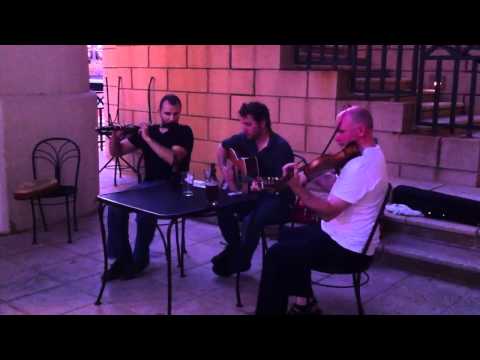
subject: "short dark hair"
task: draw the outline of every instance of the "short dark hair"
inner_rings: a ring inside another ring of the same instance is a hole
[[[159,108],[160,112],[165,101],[167,101],[173,106],[182,106],[181,100],[175,95],[173,94],[168,94],[164,96],[163,97],[160,102]]]
[[[262,103],[258,102],[251,102],[249,103],[243,103],[239,111],[239,115],[244,119],[247,115],[251,115],[254,120],[258,123],[261,121],[264,121],[266,126],[269,131],[271,131],[271,122],[269,110],[267,106]]]

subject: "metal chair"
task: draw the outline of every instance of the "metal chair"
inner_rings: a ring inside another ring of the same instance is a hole
[[[361,287],[369,282],[369,277],[367,271],[373,261],[373,256],[372,260],[363,267],[355,268],[349,267],[348,264],[336,264],[320,268],[312,269],[312,271],[315,271],[332,274],[352,274],[353,286],[338,286],[312,282],[315,285],[336,288],[354,288],[355,295],[357,304],[358,314],[363,315],[365,314],[361,299]],[[380,219],[384,212],[386,206],[389,200],[392,188],[392,186],[389,182],[385,197],[380,209],[367,241],[362,251],[365,256],[373,239],[376,230],[379,224]],[[367,279],[362,284],[361,279],[362,274],[365,274]]]
[[[33,226],[33,244],[37,243],[37,233],[35,205],[39,207],[43,225],[45,231],[48,231],[44,213],[43,206],[56,206],[64,204],[66,211],[68,238],[68,243],[72,243],[70,219],[70,204],[73,204],[73,209],[74,231],[78,231],[77,212],[76,206],[80,157],[80,147],[73,141],[66,138],[55,137],[40,141],[33,149],[32,156],[33,178],[37,181],[39,173],[46,174],[45,165],[50,165],[55,177],[60,185],[56,190],[30,200],[32,212]],[[70,182],[65,183],[66,177],[62,171],[66,164],[73,167],[73,176],[69,176]],[[64,202],[42,203],[42,199],[53,199],[55,198],[64,198]],[[39,204],[34,204],[36,199]]]

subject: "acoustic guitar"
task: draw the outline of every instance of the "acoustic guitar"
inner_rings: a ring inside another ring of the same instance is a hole
[[[232,147],[227,150],[227,158],[233,165],[235,175],[235,179],[241,184],[248,184],[249,182],[256,181],[260,188],[265,191],[276,192],[280,190],[282,183],[279,177],[265,177],[259,176],[260,171],[259,170],[258,159],[255,157],[240,157]],[[245,186],[242,191],[245,191]]]

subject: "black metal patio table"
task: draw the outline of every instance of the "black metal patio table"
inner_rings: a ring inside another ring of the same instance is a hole
[[[212,207],[207,200],[206,193],[204,188],[193,187],[193,197],[184,197],[181,185],[166,181],[158,181],[145,186],[128,189],[124,191],[101,195],[97,196],[99,217],[104,255],[104,271],[108,271],[108,257],[106,239],[106,233],[104,221],[104,210],[106,206],[113,206],[125,208],[133,212],[153,215],[159,220],[169,220],[164,245],[167,264],[167,315],[172,314],[172,271],[171,248],[171,238],[172,226],[177,223],[179,219],[209,216],[215,214],[215,209],[239,202],[254,200],[256,193],[229,196],[226,191],[220,190],[218,204]],[[102,275],[102,285],[95,304],[100,306],[102,297],[106,284]]]

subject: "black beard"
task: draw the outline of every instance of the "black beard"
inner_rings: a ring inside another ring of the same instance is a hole
[[[165,124],[161,123],[163,124],[159,127],[161,128],[168,129],[172,129],[174,127],[178,126],[178,123],[177,122],[174,122]]]

